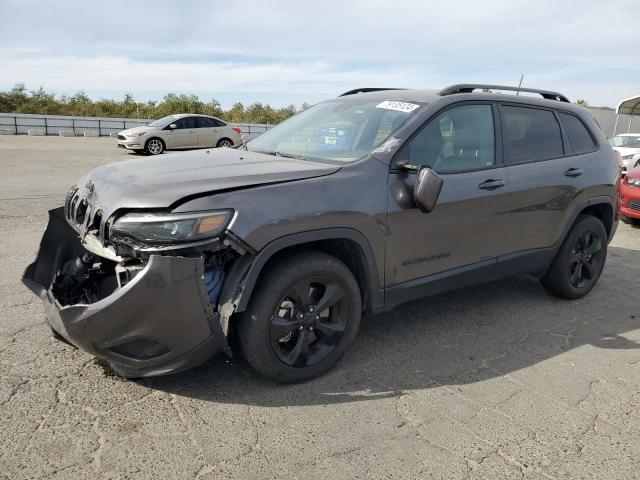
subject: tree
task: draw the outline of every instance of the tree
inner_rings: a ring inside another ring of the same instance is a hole
[[[580,106],[585,107],[587,107],[589,105],[587,100],[583,99],[578,99],[575,103]]]
[[[121,101],[102,98],[94,101],[82,90],[69,97],[64,94],[58,97],[54,94],[46,92],[43,87],[29,92],[24,83],[17,83],[10,91],[0,92],[0,112],[12,113],[53,114],[74,116],[115,117],[153,119],[177,113],[194,113],[212,115],[233,123],[278,123],[311,106],[305,102],[299,109],[294,105],[277,108],[257,102],[246,108],[242,103],[237,102],[226,112],[215,98],[206,103],[195,95],[168,93],[159,101],[136,102],[132,94],[126,93]]]

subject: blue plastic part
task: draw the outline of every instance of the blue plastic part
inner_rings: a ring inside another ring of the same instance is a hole
[[[206,285],[209,299],[215,310],[216,306],[217,307],[222,288],[224,277],[224,271],[221,267],[207,268],[204,273],[204,281]]]

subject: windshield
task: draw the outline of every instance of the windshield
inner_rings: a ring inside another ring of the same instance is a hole
[[[419,110],[423,103],[372,100],[355,96],[351,96],[321,103],[314,106],[280,124],[246,144],[248,150],[275,155],[290,156],[307,159],[334,162],[350,162],[362,158],[382,143],[393,133],[400,128],[407,119]]]
[[[172,121],[176,119],[178,117],[175,115],[169,115],[154,121],[154,122],[149,123],[148,126],[157,127],[163,127],[167,125]]]
[[[617,136],[610,139],[609,141],[613,147],[638,148],[640,148],[640,135],[636,136]]]

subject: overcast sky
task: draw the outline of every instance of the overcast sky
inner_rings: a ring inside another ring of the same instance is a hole
[[[236,101],[269,103],[276,105],[312,103],[358,86],[440,88],[453,83],[479,82],[515,85],[524,72],[524,86],[562,91],[573,100],[584,98],[593,106],[614,106],[623,98],[640,94],[640,7],[637,0],[580,1],[566,0],[409,1],[403,0],[244,1],[240,0],[208,1],[57,1],[0,0],[0,90],[5,90],[22,81],[32,90],[42,86],[49,91],[69,94],[82,89],[92,98],[120,98],[128,91],[138,100],[159,99],[166,93],[194,93],[206,100],[217,98],[226,108]]]

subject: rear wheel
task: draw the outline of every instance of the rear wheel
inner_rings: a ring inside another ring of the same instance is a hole
[[[165,144],[161,139],[157,138],[151,138],[145,143],[145,147],[144,152],[150,155],[155,155],[162,154],[165,149]]]
[[[292,383],[304,381],[321,375],[335,365],[351,343],[357,332],[361,315],[361,294],[357,283],[352,273],[342,262],[327,254],[316,252],[307,252],[294,255],[278,263],[260,280],[247,309],[238,320],[238,345],[243,356],[252,367],[261,374],[279,383]]]
[[[605,264],[608,240],[604,226],[598,218],[584,215],[579,217],[564,241],[549,269],[542,279],[543,286],[551,293],[562,298],[575,299],[585,296],[594,286],[597,282]]]
[[[234,146],[233,142],[229,139],[228,138],[224,138],[220,140],[219,140],[216,146],[218,148],[230,148]]]

